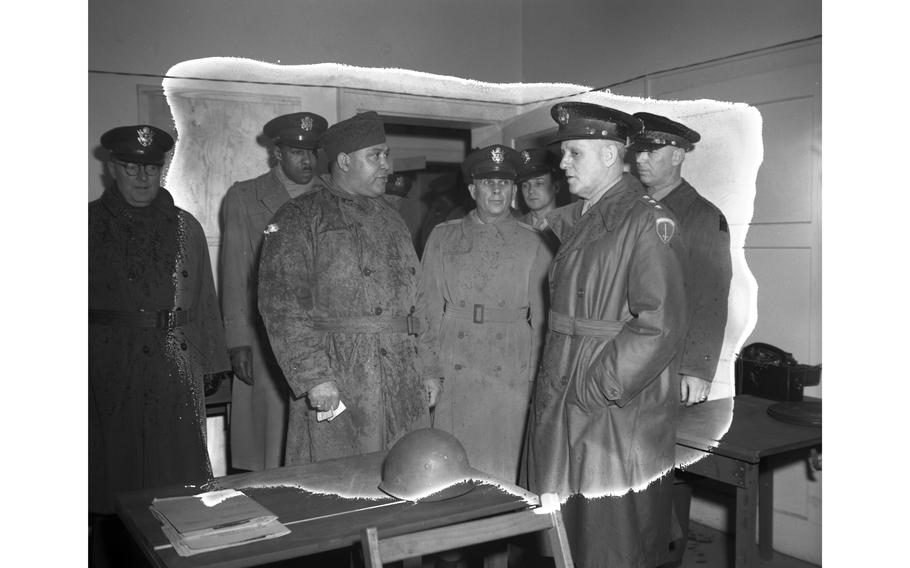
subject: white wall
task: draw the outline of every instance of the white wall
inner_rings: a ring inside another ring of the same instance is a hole
[[[101,165],[91,154],[103,132],[114,126],[140,121],[136,85],[161,85],[160,77],[172,66],[184,60],[218,56],[240,57],[290,65],[331,62],[374,67],[395,67],[494,82],[516,82],[521,80],[521,0],[261,0],[89,0],[89,200],[101,195]]]

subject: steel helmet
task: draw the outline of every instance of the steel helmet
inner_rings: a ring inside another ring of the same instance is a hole
[[[451,434],[442,430],[430,428],[425,428],[410,432],[397,441],[389,451],[382,464],[380,489],[393,497],[411,501],[436,501],[455,497],[468,492],[475,486],[473,481],[487,476],[470,467],[466,451],[460,442]]]

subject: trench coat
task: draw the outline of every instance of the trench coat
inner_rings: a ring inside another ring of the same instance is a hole
[[[551,311],[544,351],[533,400],[527,444],[529,489],[537,493],[556,492],[566,502],[562,510],[573,555],[578,567],[619,566],[653,566],[669,541],[671,483],[666,479],[676,463],[674,453],[679,384],[674,362],[686,329],[683,243],[674,233],[677,226],[672,214],[648,197],[640,183],[626,173],[582,216],[583,201],[553,211],[547,221],[561,243],[549,272]]]
[[[290,404],[285,461],[288,466],[387,449],[412,426],[426,426],[427,396],[416,364],[416,338],[405,330],[389,331],[384,330],[412,314],[415,306],[418,262],[406,225],[399,214],[383,199],[350,195],[335,187],[330,176],[322,176],[323,189],[293,199],[280,208],[266,230],[259,268],[259,308],[275,354],[293,396]],[[313,386],[334,379],[347,410],[332,420],[319,422],[305,395]]]
[[[139,209],[128,205],[114,186],[89,205],[89,473],[90,512],[113,513],[113,493],[168,485],[200,483],[212,478],[206,443],[203,376],[230,370],[205,234],[200,224],[190,214],[174,206],[172,197],[163,187],[150,205]],[[167,327],[143,327],[97,322],[93,316],[99,310],[130,312],[166,310],[189,312],[189,323]]]
[[[474,210],[464,218],[445,222],[437,226],[430,235],[421,263],[417,310],[427,329],[418,340],[424,377],[444,377],[444,389],[435,409],[435,426],[454,434],[465,447],[471,466],[511,483],[516,483],[533,379],[536,371],[545,328],[545,278],[552,255],[539,233],[511,216],[495,224],[483,224]],[[512,311],[509,317],[497,319],[495,311]],[[486,314],[476,312],[480,305]]]
[[[687,252],[687,281],[689,312],[689,327],[681,357],[679,374],[697,377],[707,381],[713,381],[723,343],[728,309],[728,299],[732,273],[729,229],[723,213],[709,201],[702,196],[686,181],[682,180],[681,184],[658,201],[674,213],[680,225],[679,235],[685,243]]]
[[[280,368],[274,356],[259,314],[256,295],[258,263],[264,230],[275,213],[291,197],[273,169],[257,178],[236,183],[230,187],[223,200],[222,209],[223,232],[220,267],[221,273],[221,304],[228,350],[249,347],[252,354],[253,386],[235,377],[232,387],[230,438],[230,454],[233,467],[248,470],[259,470],[278,467],[283,463],[289,392]]]

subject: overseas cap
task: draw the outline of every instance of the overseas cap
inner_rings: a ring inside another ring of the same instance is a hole
[[[499,178],[515,180],[518,174],[518,170],[521,164],[521,159],[518,152],[512,148],[501,144],[495,144],[479,149],[475,149],[468,154],[462,165],[462,171],[469,184],[471,179]]]
[[[644,123],[644,129],[633,136],[629,150],[634,152],[649,151],[660,147],[669,145],[681,148],[688,152],[694,149],[694,144],[700,140],[700,134],[682,124],[659,115],[643,112],[633,114]]]
[[[573,139],[601,139],[617,141],[628,145],[628,138],[641,130],[643,126],[640,120],[631,115],[612,108],[584,102],[564,102],[555,104],[551,109],[551,115],[558,125],[558,130],[550,144]]]
[[[543,175],[547,173],[553,173],[559,170],[559,157],[553,153],[544,148],[528,148],[520,152],[520,157],[521,163],[518,172],[518,181],[520,182]]]
[[[100,142],[105,149],[109,150],[113,158],[127,162],[145,164],[163,164],[166,154],[174,145],[174,139],[167,132],[150,125],[141,124],[132,126],[124,126],[111,129],[102,135]]]
[[[402,197],[406,197],[412,186],[412,180],[409,175],[402,173],[393,173],[388,178],[386,188],[386,194],[401,196]]]
[[[333,162],[339,153],[350,153],[360,149],[384,143],[386,139],[383,123],[376,111],[367,111],[337,123],[328,128],[322,138],[322,145],[325,150],[329,163]]]
[[[313,150],[317,148],[321,137],[328,127],[327,120],[318,114],[307,112],[300,112],[279,116],[269,121],[263,128],[264,134],[276,143],[293,147],[309,149]]]

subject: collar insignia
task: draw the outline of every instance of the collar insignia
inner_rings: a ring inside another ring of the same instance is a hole
[[[152,143],[154,138],[154,134],[148,126],[141,128],[137,130],[137,139],[140,145],[144,147],[149,147]]]

